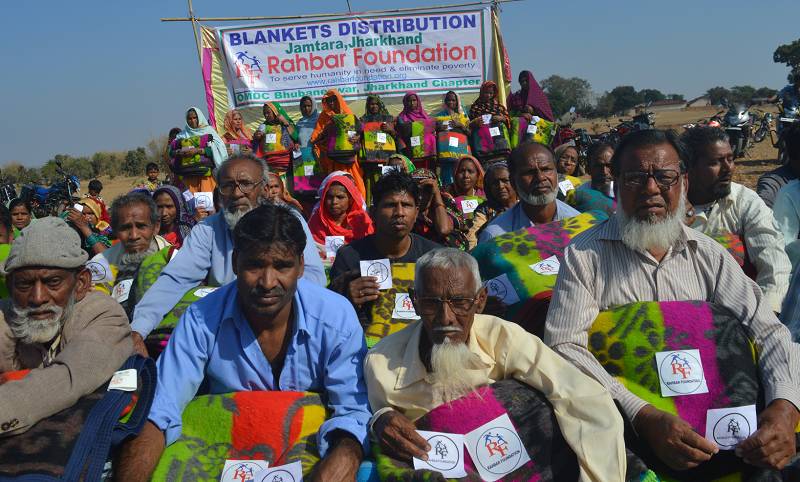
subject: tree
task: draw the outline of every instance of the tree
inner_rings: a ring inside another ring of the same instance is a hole
[[[642,102],[642,100],[633,86],[617,86],[609,94],[614,97],[613,111],[616,113],[623,113],[638,104]]]
[[[754,96],[755,96],[756,90],[755,88],[749,85],[745,85],[741,86],[735,86],[730,89],[730,96],[729,100],[735,104],[749,104]]]
[[[146,152],[143,147],[139,147],[134,150],[127,151],[125,158],[123,170],[128,176],[139,176],[144,174],[145,167],[148,161]]]
[[[684,96],[685,95],[672,93],[673,94],[669,94],[665,97],[669,100],[678,100],[683,101],[685,100]]]
[[[583,111],[588,109],[590,105],[591,89],[591,85],[587,80],[575,77],[570,78],[566,78],[556,75],[552,75],[541,82],[541,86],[548,96],[548,100],[555,116],[557,117],[568,111],[571,107],[575,107],[579,111]]]
[[[724,87],[718,86],[712,88],[708,90],[706,94],[709,98],[712,105],[721,105],[723,100],[729,98],[731,94],[729,90]]]
[[[656,89],[643,89],[638,92],[638,96],[643,100],[641,101],[646,103],[659,101],[667,99],[663,93]]]
[[[779,92],[775,89],[774,89],[767,87],[763,87],[756,90],[754,96],[756,98],[768,98],[773,96],[777,94]]]
[[[792,70],[788,77],[789,82],[793,81],[791,76],[795,73],[800,73],[800,38],[788,44],[785,44],[778,46],[773,55],[774,62],[787,64],[786,65]]]

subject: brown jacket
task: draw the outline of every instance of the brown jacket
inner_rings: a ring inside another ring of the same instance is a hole
[[[0,372],[28,369],[33,369],[24,379],[0,385],[0,437],[25,431],[42,419],[74,405],[79,398],[94,391],[111,377],[133,353],[133,347],[129,322],[121,306],[108,295],[89,291],[84,299],[75,304],[72,317],[66,321],[61,333],[58,352],[50,366],[43,368],[42,363],[48,347],[41,345],[21,345],[12,338],[10,330],[5,320],[10,308],[10,300],[0,301]]]

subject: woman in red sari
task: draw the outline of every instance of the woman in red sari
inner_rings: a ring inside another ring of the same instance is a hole
[[[331,178],[323,191],[319,208],[315,211],[309,221],[309,228],[315,241],[321,248],[321,254],[325,256],[326,237],[337,236],[344,236],[344,244],[348,244],[353,241],[365,237],[374,231],[372,221],[363,207],[364,203],[363,198],[352,179],[345,175],[339,175]]]

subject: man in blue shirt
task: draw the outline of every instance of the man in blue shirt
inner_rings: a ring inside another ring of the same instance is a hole
[[[479,236],[478,243],[484,242],[502,234],[538,224],[543,224],[579,215],[579,212],[567,204],[557,199],[558,189],[558,175],[553,151],[549,147],[536,143],[523,143],[512,151],[509,164],[509,171],[520,201],[515,205],[488,223]]]
[[[268,179],[268,169],[264,162],[252,156],[239,155],[228,159],[221,165],[216,174],[223,207],[222,211],[207,218],[194,227],[175,257],[164,269],[158,279],[135,307],[131,326],[136,349],[146,355],[143,339],[156,327],[187,291],[197,286],[207,279],[207,284],[217,287],[235,280],[232,258],[233,246],[231,231],[239,219],[255,207],[265,202]],[[303,251],[305,262],[304,278],[321,286],[327,285],[324,270],[312,237],[300,213],[291,211],[301,223],[307,241]]]
[[[266,204],[246,213],[234,230],[233,266],[238,279],[190,306],[178,324],[158,362],[158,383],[148,422],[139,436],[124,447],[118,471],[122,481],[148,481],[165,447],[180,436],[183,409],[195,395],[204,378],[208,381],[210,393],[262,390],[310,391],[320,393],[332,416],[321,426],[317,437],[321,460],[314,474],[321,480],[354,480],[361,460],[367,451],[367,426],[370,416],[362,365],[367,351],[362,329],[349,300],[301,278],[304,270],[303,249],[307,240],[302,226],[288,207]]]

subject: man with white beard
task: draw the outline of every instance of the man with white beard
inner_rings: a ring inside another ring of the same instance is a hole
[[[81,397],[91,393],[108,380],[133,352],[129,323],[120,305],[107,295],[91,291],[91,275],[85,267],[88,255],[82,250],[79,235],[60,218],[46,217],[26,227],[14,241],[4,267],[11,299],[0,301],[0,373],[28,369],[32,370],[23,379],[0,385],[0,437],[24,432],[39,421],[74,405]]]
[[[627,135],[611,159],[619,205],[614,217],[576,237],[565,251],[547,317],[544,342],[607,387],[638,435],[664,463],[677,470],[692,468],[710,459],[719,449],[692,429],[688,423],[643,401],[608,374],[587,348],[589,329],[599,313],[612,307],[643,301],[708,301],[724,307],[739,317],[758,347],[760,376],[765,390],[767,407],[760,413],[757,431],[737,446],[736,453],[749,464],[776,469],[783,467],[795,454],[794,430],[800,418],[800,358],[787,329],[778,321],[757,285],[745,275],[733,258],[715,241],[685,225],[687,184],[684,148],[674,132],[647,130]]]
[[[211,286],[222,286],[236,279],[232,260],[233,246],[231,231],[236,224],[245,214],[266,201],[269,169],[263,161],[252,156],[238,155],[228,159],[216,170],[216,179],[223,207],[222,211],[206,218],[194,227],[179,251],[164,269],[158,279],[136,305],[132,320],[133,337],[137,351],[146,355],[143,339],[156,327],[187,291],[199,285],[205,280]],[[303,278],[322,286],[326,285],[325,273],[316,247],[307,225],[300,214],[292,211],[300,220],[307,239],[304,255],[305,265]]]
[[[558,175],[554,153],[550,148],[541,144],[531,142],[521,144],[511,152],[509,163],[509,173],[519,198],[518,203],[495,218],[485,226],[479,236],[478,243],[484,242],[502,234],[535,225],[558,221],[581,214],[577,210],[557,199],[558,191]]]
[[[366,355],[364,374],[373,415],[371,422],[372,432],[384,452],[399,459],[427,458],[428,443],[415,432],[414,421],[438,406],[459,398],[482,386],[506,379],[515,379],[541,392],[551,403],[563,437],[575,453],[580,465],[581,481],[624,481],[626,467],[622,420],[608,392],[598,384],[551,350],[537,337],[523,330],[519,325],[491,316],[478,314],[486,304],[487,292],[481,285],[477,262],[467,253],[451,248],[440,248],[427,253],[417,260],[415,268],[415,288],[411,296],[420,320],[383,339]]]

